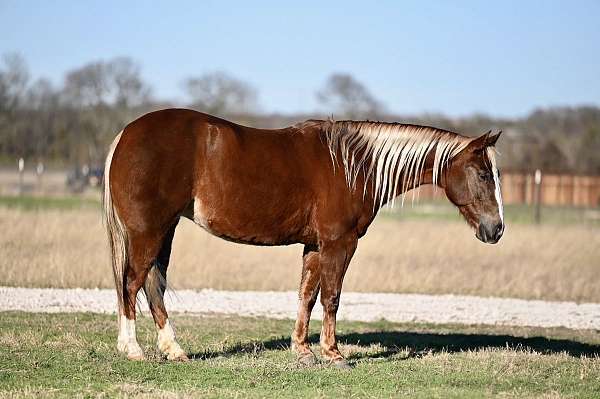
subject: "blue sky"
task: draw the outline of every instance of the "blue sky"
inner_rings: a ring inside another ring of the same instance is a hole
[[[390,111],[403,114],[438,112],[459,116],[480,112],[498,116],[523,116],[537,106],[600,104],[600,1],[389,1],[367,2],[343,1],[303,1],[294,3],[279,1],[170,1],[0,1],[0,53],[16,51],[25,56],[34,77],[45,76],[59,84],[65,71],[90,61],[126,55],[141,63],[143,75],[159,98],[183,99],[180,82],[186,77],[222,69],[258,88],[261,109],[266,112],[323,111],[314,95],[332,72],[347,72],[363,82]]]

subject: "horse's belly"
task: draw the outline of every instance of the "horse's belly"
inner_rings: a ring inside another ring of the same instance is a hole
[[[309,218],[310,208],[306,205],[299,207],[282,198],[276,203],[269,201],[258,202],[252,201],[212,201],[208,198],[199,196],[194,199],[193,221],[213,235],[235,242],[257,245],[283,245],[293,243],[310,241],[311,229],[308,222]]]

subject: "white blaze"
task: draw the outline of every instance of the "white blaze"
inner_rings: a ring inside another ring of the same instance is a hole
[[[494,151],[492,148],[488,148],[487,152],[492,168],[493,175],[495,188],[495,193],[494,191],[496,201],[498,206],[499,215],[504,228],[503,207],[499,175],[496,163]]]

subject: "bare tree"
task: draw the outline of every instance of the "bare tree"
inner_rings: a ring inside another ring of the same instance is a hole
[[[578,170],[588,173],[592,173],[600,176],[600,156],[597,155],[600,153],[600,124],[593,127],[590,127],[581,139],[578,157]]]
[[[118,107],[129,107],[142,105],[150,100],[150,88],[143,81],[141,77],[139,65],[129,58],[125,57],[120,57],[114,59],[108,63],[110,82],[111,88],[114,92],[115,98],[115,105]]]
[[[183,87],[191,102],[191,106],[205,112],[213,114],[222,115],[251,112],[256,110],[256,90],[248,84],[223,72],[212,72],[196,78],[188,78],[183,83]]]
[[[33,156],[39,160],[47,158],[54,149],[51,147],[65,141],[65,130],[61,128],[61,109],[59,93],[55,90],[50,81],[42,78],[33,83],[27,90],[26,98],[27,108],[23,111],[28,114],[28,126],[27,130],[29,139],[28,151],[30,152],[29,156]]]
[[[126,57],[119,57],[107,62],[101,61],[93,62],[71,71],[66,76],[64,90],[67,99],[81,106],[95,106],[99,104],[110,104],[123,107],[140,105],[149,100],[150,89],[143,81],[140,75],[140,68],[134,61]]]
[[[76,158],[80,161],[99,163],[104,155],[106,145],[109,140],[132,116],[132,108],[141,105],[149,100],[150,89],[141,79],[139,66],[129,58],[122,57],[107,61],[98,61],[90,63],[67,73],[63,91],[66,104],[78,110],[77,115],[77,122],[73,127],[78,131],[72,134],[74,147],[78,147]]]
[[[26,90],[29,79],[29,72],[26,64],[23,58],[19,55],[15,53],[10,53],[2,56],[2,64],[0,68],[0,130],[4,139],[0,145],[1,149],[14,155],[21,156],[25,155],[27,141],[23,131],[27,125],[27,120],[21,117],[21,110],[25,101]]]
[[[109,86],[108,68],[104,62],[100,61],[86,64],[82,67],[72,70],[66,74],[63,92],[67,101],[72,104],[79,107],[96,106],[103,103],[108,103],[108,96],[110,91]]]
[[[7,53],[2,58],[2,69],[0,69],[0,111],[5,112],[18,107],[25,94],[26,89],[29,79],[29,72],[25,61],[18,53]]]
[[[338,73],[332,75],[328,78],[324,88],[317,93],[317,98],[321,103],[332,111],[351,119],[358,118],[374,117],[381,113],[382,106],[373,96],[365,86],[350,75],[348,74]]]

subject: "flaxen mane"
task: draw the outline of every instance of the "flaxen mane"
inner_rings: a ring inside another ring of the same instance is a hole
[[[451,159],[466,147],[473,139],[451,132],[431,127],[404,124],[362,121],[329,121],[324,123],[326,141],[334,166],[342,164],[348,185],[351,189],[355,189],[358,174],[363,170],[366,177],[374,176],[375,207],[390,202],[392,206],[399,186],[414,187],[423,175],[425,161],[428,155],[433,151],[435,155],[433,169],[433,185],[437,184],[443,170]],[[341,160],[336,159],[341,153]]]

